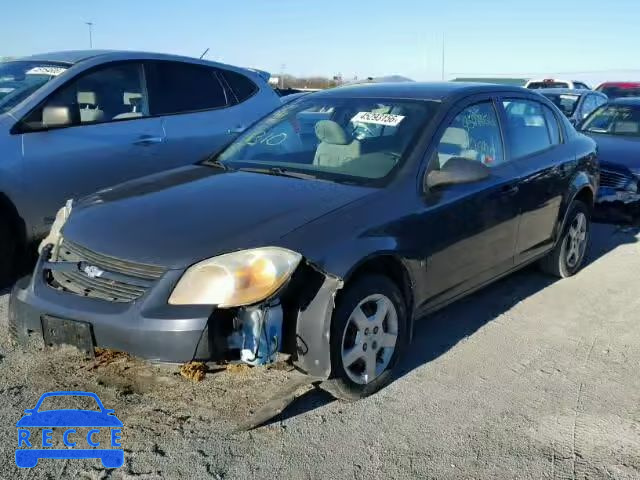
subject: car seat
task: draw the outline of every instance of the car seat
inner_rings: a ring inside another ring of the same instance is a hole
[[[360,141],[348,138],[344,129],[337,123],[331,120],[321,120],[315,124],[315,132],[317,137],[320,142],[316,150],[314,161],[314,165],[330,167],[339,167],[352,160],[359,157],[361,153],[361,146]]]

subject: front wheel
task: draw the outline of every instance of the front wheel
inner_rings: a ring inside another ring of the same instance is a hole
[[[561,235],[555,247],[546,257],[541,260],[540,265],[543,271],[552,275],[562,278],[566,278],[571,276],[578,272],[583,265],[586,255],[590,238],[591,212],[587,205],[580,201],[576,200],[570,207],[566,222]]]
[[[322,384],[323,388],[339,399],[353,401],[368,396],[382,388],[391,381],[393,370],[407,344],[407,314],[404,300],[398,287],[388,278],[378,275],[372,275],[358,279],[347,288],[339,300],[332,319],[330,344],[332,371],[331,378]]]

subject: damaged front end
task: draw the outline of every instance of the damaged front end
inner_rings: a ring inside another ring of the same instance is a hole
[[[341,279],[325,272],[303,259],[289,281],[275,296],[256,305],[233,308],[216,308],[209,319],[196,349],[194,360],[212,360],[240,361],[252,365],[263,365],[275,362],[278,354],[286,354],[298,369],[311,376],[320,379],[328,378],[331,372],[330,349],[329,345],[331,318],[334,310],[336,293],[344,285]]]
[[[637,216],[640,209],[640,176],[630,171],[619,169],[601,168],[600,185],[596,201],[597,210],[596,215],[605,219],[624,220],[630,221]]]
[[[275,362],[281,354],[289,358],[298,370],[318,379],[328,378],[331,372],[329,337],[335,297],[343,283],[341,279],[325,272],[298,254],[273,247],[235,252],[203,261],[187,269],[175,270],[108,257],[64,239],[43,249],[32,278],[23,280],[15,286],[10,303],[13,337],[20,341],[36,337],[50,346],[66,342],[84,349],[97,347],[120,351],[151,360],[170,363],[240,361],[250,365],[263,365]],[[76,332],[70,336],[62,337],[49,334],[53,323],[56,331]]]

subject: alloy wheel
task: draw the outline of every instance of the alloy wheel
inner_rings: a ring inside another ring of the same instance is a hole
[[[341,356],[344,369],[350,379],[357,384],[367,384],[373,381],[385,371],[394,353],[398,337],[398,315],[394,303],[387,297],[381,294],[374,294],[363,299],[355,308],[348,319],[342,340]]]
[[[587,242],[587,218],[585,214],[581,212],[579,212],[572,222],[567,233],[566,242],[566,260],[568,268],[574,268],[581,262],[586,250]]]

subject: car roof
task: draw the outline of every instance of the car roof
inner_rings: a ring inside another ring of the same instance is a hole
[[[312,94],[313,96],[348,97],[375,98],[373,97],[424,100],[432,100],[441,101],[454,96],[466,96],[476,94],[498,92],[532,92],[523,88],[504,85],[497,85],[478,83],[436,82],[401,82],[395,83],[361,84],[344,86]]]
[[[640,97],[622,97],[614,99],[609,103],[615,104],[619,104],[633,106],[640,106]]]
[[[32,55],[15,59],[14,61],[31,61],[58,62],[73,65],[91,59],[102,57],[103,61],[142,60],[164,60],[179,61],[204,64],[221,67],[230,67],[236,70],[241,70],[245,72],[253,72],[254,74],[264,78],[265,73],[257,70],[214,62],[193,57],[141,51],[115,50],[99,50],[75,50],[52,52]]]

